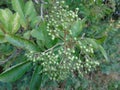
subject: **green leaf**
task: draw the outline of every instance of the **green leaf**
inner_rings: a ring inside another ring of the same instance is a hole
[[[95,39],[87,38],[86,39],[91,45],[92,43],[92,46],[96,49],[100,51],[107,61],[108,61],[107,53],[106,52],[103,47],[99,44],[97,42]]]
[[[42,31],[43,30],[38,29],[40,30],[34,29],[31,31],[31,35],[37,39],[40,40],[44,41],[45,39],[44,35]]]
[[[6,34],[5,37],[6,40],[10,43],[19,48],[28,49],[26,50],[33,51],[38,51],[38,49],[36,45],[30,41],[20,37]]]
[[[31,31],[27,30],[23,35],[23,36],[25,39],[29,39],[31,35]]]
[[[108,61],[107,53],[106,52],[104,48],[100,45],[99,44],[99,49],[107,61]]]
[[[81,33],[83,26],[83,21],[81,20],[77,20],[73,25],[71,29],[72,33],[73,36],[76,37]]]
[[[2,28],[6,31],[4,32],[12,33],[16,33],[20,26],[19,20],[20,22],[20,17],[18,13],[12,14],[12,12],[8,9],[2,10],[1,8],[0,13],[0,19],[2,27],[0,28]]]
[[[24,1],[22,0],[12,0],[12,4],[13,8],[17,13],[18,11],[18,13],[20,16],[20,22],[22,26],[26,29],[27,27],[26,19],[24,13]]]
[[[25,61],[25,62],[18,64],[12,67],[0,74],[0,81],[5,82],[13,82],[17,80],[23,76],[28,69],[32,66],[31,62]]]
[[[36,17],[37,13],[35,9],[34,5],[32,1],[28,1],[25,5],[24,11],[25,13],[25,17],[28,17],[29,21],[30,21]]]
[[[25,7],[24,12],[25,10],[24,14],[25,12],[25,17],[26,17],[28,22],[30,23],[30,27],[34,28],[35,27],[40,23],[41,19],[41,17],[39,16],[37,16],[37,14],[36,10],[34,6],[34,3],[32,1],[28,1],[25,5]]]
[[[41,85],[41,81],[42,77],[39,73],[41,69],[41,66],[36,66],[35,70],[32,77],[30,85],[30,90],[39,90]]]
[[[50,35],[49,37],[47,30],[46,30],[47,28],[46,27],[46,23],[48,22],[45,22],[41,23],[40,27],[37,29],[41,31],[44,36],[44,38],[40,40],[44,40],[42,41],[42,45],[43,45],[48,48],[50,48],[58,42],[58,39],[52,40]],[[41,38],[42,38],[42,37],[41,36]]]
[[[97,42],[100,44],[102,44],[104,42],[107,37],[108,36],[103,36],[99,38],[97,38]]]
[[[35,16],[32,20],[30,24],[33,29],[35,26],[36,28],[37,24],[38,26],[41,21],[41,17],[39,16]]]
[[[91,45],[92,43],[92,46],[96,49],[100,48],[99,47],[99,45],[97,44],[95,39],[89,38],[85,38]]]
[[[9,22],[12,15],[12,12],[8,9],[2,10],[4,9],[0,9],[0,21],[3,28],[6,32],[11,32],[9,29]]]
[[[15,13],[13,16],[13,18],[11,18],[11,23],[10,21],[12,29],[11,30],[13,34],[17,32],[19,30],[20,26],[20,17],[18,13]]]
[[[36,42],[40,49],[43,51],[45,50],[45,43],[40,40],[37,40]]]

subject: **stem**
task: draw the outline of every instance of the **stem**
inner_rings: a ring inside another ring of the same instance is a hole
[[[83,33],[81,39],[84,39],[85,35],[85,33]]]
[[[63,45],[63,43],[59,43],[50,48],[44,51],[43,53],[45,53],[49,51],[54,49],[56,47],[60,45]]]
[[[43,2],[45,1],[41,0],[40,3],[41,1],[40,13],[42,21],[43,19],[44,21],[43,12]]]
[[[40,15],[42,20],[44,21],[43,12],[43,5],[47,3],[43,1],[45,0],[34,0],[35,3],[39,4],[40,2]]]

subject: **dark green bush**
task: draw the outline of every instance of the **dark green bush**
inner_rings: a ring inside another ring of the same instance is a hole
[[[0,73],[0,90],[14,90],[18,89],[23,90],[38,90],[41,88],[45,88],[49,90],[52,90],[56,88],[59,88],[67,90],[73,89],[74,90],[115,90],[119,89],[119,80],[120,56],[119,57],[120,49],[119,47],[120,43],[120,32],[119,34],[120,26],[120,0],[62,0],[64,1],[58,0],[1,0],[0,3]],[[114,72],[116,74],[113,78]],[[112,78],[112,80],[109,79]]]

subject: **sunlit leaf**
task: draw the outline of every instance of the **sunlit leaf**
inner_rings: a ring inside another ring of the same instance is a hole
[[[0,9],[0,20],[1,24],[6,32],[11,32],[9,28],[9,22],[12,15],[12,13],[9,9],[5,9],[4,11],[4,9]]]
[[[12,21],[11,19],[11,24],[12,30],[11,30],[13,34],[17,32],[19,30],[20,26],[20,17],[18,13],[15,13],[13,16]]]
[[[17,13],[18,11],[18,13],[20,16],[20,21],[22,26],[26,29],[27,27],[26,19],[24,13],[24,1],[22,0],[12,0],[12,4],[13,8]]]

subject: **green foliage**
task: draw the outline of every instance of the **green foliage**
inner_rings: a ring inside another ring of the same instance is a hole
[[[34,24],[35,26],[35,23],[33,23],[35,18],[36,21],[36,18],[34,17],[37,17],[37,13],[34,7],[34,5],[32,1],[27,1],[25,4],[24,0],[12,0],[12,5],[14,10],[19,13],[20,17],[21,17],[20,22],[23,28],[26,29],[28,28],[29,23],[32,23],[31,28]],[[41,20],[38,18],[37,18],[37,20]],[[39,21],[36,22],[38,23]]]
[[[1,26],[1,30],[5,33],[12,33],[13,34],[17,32],[20,26],[20,23],[19,22],[20,18],[18,14],[19,13],[12,14],[12,12],[8,9],[2,10],[1,8],[0,12],[0,16]]]
[[[23,0],[12,0],[12,5],[16,12],[17,11],[18,12],[21,18],[20,21],[23,27],[26,28],[27,27],[25,15],[24,17],[24,4]]]
[[[83,25],[84,21],[84,20],[81,21],[77,20],[73,25],[71,29],[71,31],[73,35],[72,36],[76,37],[80,35],[80,34],[83,29],[84,23]]]
[[[120,81],[111,81],[113,82],[109,83],[108,88],[110,90],[119,90],[120,88]]]
[[[88,43],[91,43],[93,47],[97,50],[100,50],[103,55],[107,61],[109,61],[107,55],[106,51],[104,49],[101,45],[99,45],[95,39],[87,38]]]
[[[39,74],[41,69],[41,68],[42,67],[37,65],[35,68],[35,70],[32,76],[31,82],[30,85],[30,90],[34,90],[32,89],[36,90],[40,89],[42,78],[41,74]]]
[[[117,62],[110,59],[114,59],[119,58],[119,49],[117,50],[119,43],[119,28],[120,30],[119,22],[112,20],[112,16],[116,9],[115,8],[116,2],[120,2],[118,1],[110,0],[109,2],[97,0],[62,0],[64,1],[56,0],[57,1],[51,0],[46,0],[43,2],[39,2],[39,0],[7,0],[5,4],[5,0],[1,2],[0,1],[0,5],[6,4],[9,8],[4,8],[1,6],[0,13],[0,61],[1,67],[5,69],[0,75],[0,81],[5,82],[16,82],[19,83],[21,77],[26,73],[26,78],[24,78],[26,82],[17,87],[23,86],[22,90],[27,87],[31,90],[39,90],[40,88],[53,89],[56,87],[60,87],[66,90],[71,90],[69,89],[78,90],[85,90],[94,89],[94,88],[99,90],[95,83],[91,80],[92,75],[98,71],[103,73],[108,74],[113,70],[114,71],[119,68],[119,59],[117,59]],[[108,89],[114,88],[108,85]],[[10,4],[12,8],[7,5]],[[115,44],[116,48],[113,48]],[[95,78],[92,80],[96,80],[96,76]],[[19,80],[18,82],[15,80]],[[12,83],[9,85],[13,85]],[[28,86],[26,85],[31,84]]]
[[[48,22],[47,27],[48,35],[50,35],[52,39],[52,40],[57,39],[62,43],[58,43],[54,45],[54,46],[43,52],[39,53],[31,53],[31,52],[27,54],[28,59],[34,62],[40,62],[40,64],[43,68],[40,73],[42,74],[46,74],[50,80],[56,80],[58,81],[66,79],[72,72],[74,77],[74,71],[76,70],[81,75],[90,71],[93,69],[95,69],[99,64],[99,62],[94,60],[95,59],[91,56],[95,53],[94,52],[92,44],[89,44],[92,42],[87,43],[87,41],[84,37],[84,42],[80,42],[82,41],[78,33],[80,33],[82,29],[83,28],[81,28],[83,24],[81,20],[79,20],[79,19],[76,13],[77,13],[77,11],[75,12],[67,10],[66,11],[67,7],[62,5],[64,5],[64,2],[63,1],[59,2],[55,2],[57,6],[53,7],[53,9],[50,14],[50,16],[46,16]],[[38,37],[37,32],[36,30],[32,31],[34,37]],[[43,39],[44,33],[39,39],[43,40],[44,38]],[[99,45],[95,43],[95,40],[94,42],[96,45],[96,47],[99,47]],[[56,12],[55,11],[57,10],[56,9],[60,11]],[[78,39],[75,37],[79,37]],[[39,32],[39,33],[43,34],[40,32]],[[63,8],[65,7],[66,9]],[[80,44],[83,43],[82,45]],[[77,48],[78,50],[75,49]],[[73,31],[74,29],[74,33]],[[105,54],[104,52],[103,54]]]
[[[28,62],[23,62],[19,64],[12,67],[0,74],[0,81],[5,82],[12,82],[17,80],[18,79],[22,76],[23,76],[24,73],[31,67],[31,63],[27,61]]]
[[[25,39],[21,38],[17,36],[14,36],[6,34],[5,37],[6,40],[10,43],[19,48],[24,48],[29,50],[30,51],[37,51],[38,49],[33,43]]]

